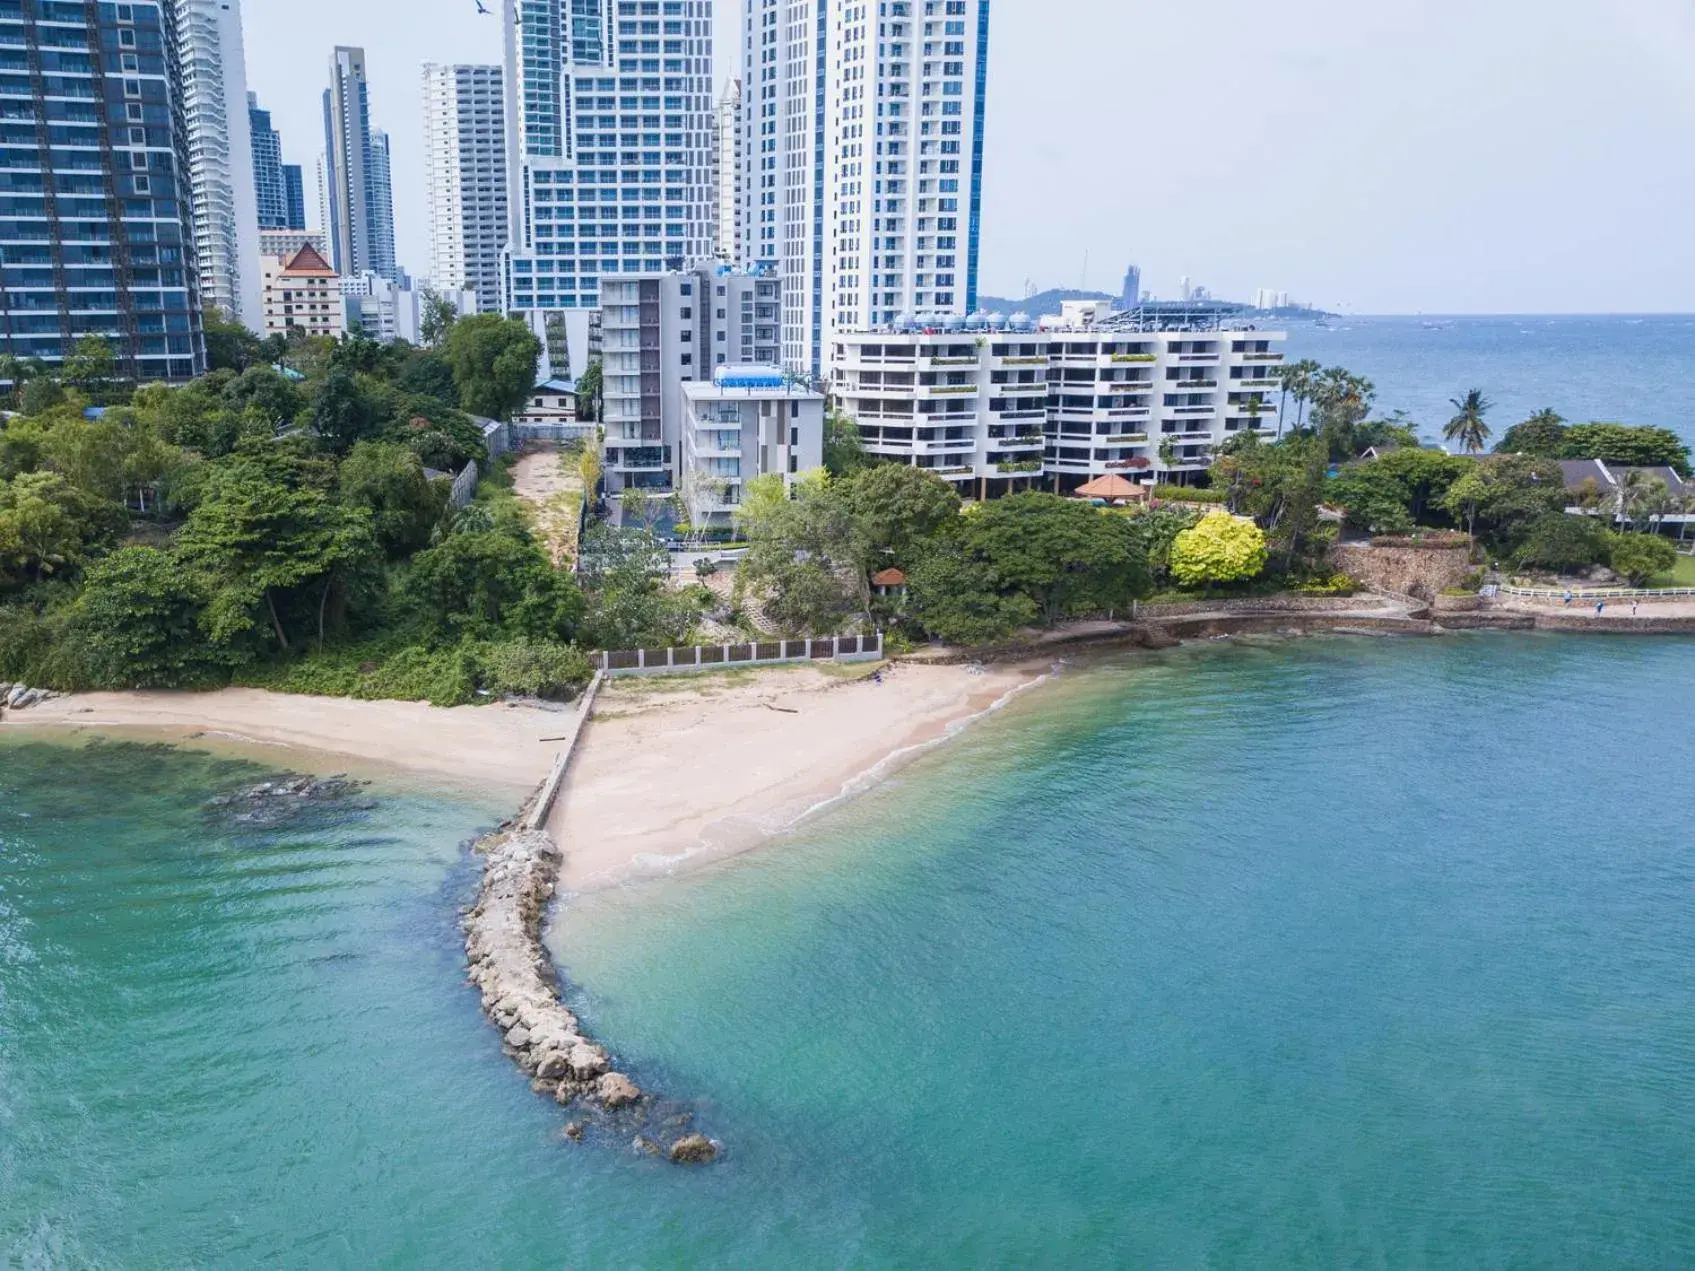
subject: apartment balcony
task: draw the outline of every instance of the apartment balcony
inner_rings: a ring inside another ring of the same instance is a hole
[[[1110,365],[1133,363],[1157,363],[1159,354],[1153,353],[1113,353],[1099,356],[1101,361]]]
[[[1043,447],[1046,441],[1045,435],[1038,433],[1034,433],[1015,437],[991,437],[987,439],[987,448],[990,452],[1003,451],[1020,451]]]
[[[1215,379],[1182,379],[1165,381],[1161,386],[1164,391],[1200,391],[1213,390],[1219,388],[1219,380]]]
[[[1211,416],[1216,414],[1218,409],[1215,405],[1207,404],[1208,405],[1171,407],[1165,408],[1165,413],[1171,415],[1179,417]]]
[[[1050,362],[1050,358],[1046,355],[1021,355],[1004,357],[990,357],[991,366],[996,368],[1027,367],[1037,366],[1046,367]]]
[[[981,391],[980,386],[974,384],[946,384],[918,385],[918,393],[922,397],[975,395]]]
[[[991,411],[987,412],[988,419],[1002,421],[1017,421],[1022,420],[1045,421],[1047,412],[1045,408],[1029,410]]]
[[[945,356],[941,357],[927,356],[920,359],[920,366],[926,368],[975,368],[980,360],[975,356]]]
[[[1145,445],[1150,441],[1149,434],[1144,432],[1126,433],[1110,435],[1102,439],[1107,446]]]
[[[1280,352],[1268,352],[1266,353],[1249,353],[1238,355],[1242,361],[1251,362],[1282,362],[1285,358],[1285,354]]]
[[[1173,363],[1187,365],[1218,365],[1223,357],[1220,352],[1215,351],[1208,353],[1186,353],[1169,355],[1168,360]]]

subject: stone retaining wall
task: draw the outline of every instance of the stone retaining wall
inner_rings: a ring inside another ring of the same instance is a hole
[[[1137,614],[1140,619],[1156,620],[1202,613],[1234,612],[1253,613],[1290,613],[1316,611],[1329,612],[1378,609],[1384,606],[1384,598],[1371,595],[1333,596],[1274,595],[1262,597],[1239,597],[1176,603],[1146,604],[1138,606]]]
[[[1412,596],[1425,601],[1432,601],[1445,590],[1459,586],[1475,568],[1470,562],[1470,548],[1466,546],[1378,547],[1362,543],[1338,543],[1330,549],[1328,559],[1332,567],[1372,589]]]

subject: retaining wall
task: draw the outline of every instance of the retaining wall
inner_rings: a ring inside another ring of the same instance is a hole
[[[1372,589],[1411,596],[1430,602],[1443,591],[1459,586],[1475,568],[1470,562],[1471,548],[1467,546],[1391,547],[1357,543],[1339,543],[1330,548],[1329,559],[1331,566]]]

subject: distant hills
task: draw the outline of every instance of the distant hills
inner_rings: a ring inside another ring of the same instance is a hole
[[[1059,313],[1062,301],[1077,300],[1095,301],[1099,300],[1118,301],[1118,296],[1094,291],[1054,288],[1037,293],[1025,299],[1014,299],[985,296],[979,296],[978,307],[983,311],[1008,315],[1022,311],[1034,317]]]

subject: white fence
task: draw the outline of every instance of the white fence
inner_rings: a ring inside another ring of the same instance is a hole
[[[880,660],[883,656],[883,636],[880,632],[873,636],[763,641],[754,643],[672,647],[602,652],[596,655],[596,667],[607,676],[672,673],[740,666],[753,666],[822,661],[852,662]]]
[[[1630,589],[1624,588],[1578,589],[1569,590],[1542,588],[1529,588],[1506,585],[1499,585],[1498,594],[1530,598],[1560,600],[1570,597],[1575,600],[1651,599],[1658,598],[1695,597],[1695,588]]]

